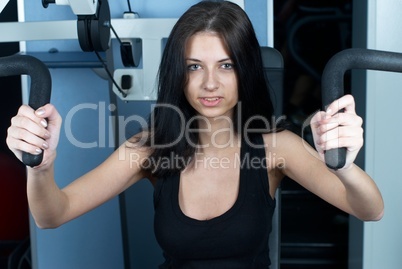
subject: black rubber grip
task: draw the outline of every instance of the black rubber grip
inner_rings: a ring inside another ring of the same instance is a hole
[[[323,109],[325,110],[330,103],[344,95],[344,75],[346,71],[353,69],[365,69],[394,72],[402,72],[402,53],[391,52],[374,50],[354,48],[344,50],[334,55],[328,62],[323,70],[322,79],[322,97]],[[328,167],[335,169],[340,169],[345,165],[346,159],[346,148],[337,148],[325,152],[325,161]]]
[[[31,80],[30,85],[29,102],[29,106],[35,110],[44,105],[50,102],[51,90],[51,78],[49,70],[43,62],[34,57],[26,55],[14,55],[0,58],[0,77],[7,76],[12,76],[25,74],[30,76]],[[43,159],[43,151],[40,155],[35,155],[23,152],[22,159],[24,164],[33,167],[39,165]]]

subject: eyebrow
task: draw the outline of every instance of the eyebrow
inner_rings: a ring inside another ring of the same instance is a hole
[[[194,58],[186,58],[186,61],[203,62],[201,60]],[[228,57],[229,58],[225,58],[218,61],[219,63],[229,61],[233,61]]]

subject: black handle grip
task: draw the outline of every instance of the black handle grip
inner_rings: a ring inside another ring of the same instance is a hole
[[[36,58],[28,55],[14,55],[0,58],[0,76],[6,76],[23,75],[21,74],[29,75],[31,79],[29,99],[29,105],[35,110],[44,105],[50,102],[51,90],[51,78],[50,73],[46,65]],[[22,160],[24,164],[33,167],[39,165],[43,159],[43,151],[40,155],[35,155],[23,152]]]
[[[344,75],[347,70],[356,69],[365,69],[395,72],[402,72],[402,53],[389,52],[383,51],[364,49],[355,48],[353,49],[346,49],[334,55],[328,62],[323,70],[322,79],[322,97],[323,109],[325,109],[330,103],[344,95]],[[325,161],[328,167],[335,169],[340,169],[345,165],[346,159],[346,148],[337,148],[325,152]]]

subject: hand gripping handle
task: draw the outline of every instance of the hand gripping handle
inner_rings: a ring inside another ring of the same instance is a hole
[[[14,55],[0,58],[0,77],[5,76],[23,75],[21,74],[29,75],[31,79],[29,99],[29,106],[35,110],[44,105],[50,102],[51,90],[51,77],[48,68],[41,61],[34,57],[26,55]],[[33,167],[39,165],[43,159],[43,151],[40,155],[35,155],[24,152],[23,151],[22,160],[24,164]]]
[[[344,50],[334,55],[328,62],[323,70],[322,79],[322,97],[323,109],[325,110],[330,103],[344,95],[344,75],[347,70],[354,69],[365,69],[395,72],[402,72],[402,53],[389,52],[383,51],[364,49],[353,48]],[[325,151],[325,161],[328,167],[334,169],[340,169],[346,164],[346,148],[337,148]]]

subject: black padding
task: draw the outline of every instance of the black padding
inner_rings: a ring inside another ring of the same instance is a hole
[[[323,109],[325,110],[329,104],[344,95],[344,75],[347,70],[356,69],[365,69],[396,72],[402,72],[402,54],[400,53],[382,51],[365,49],[353,48],[355,49],[346,49],[334,55],[328,62],[323,70],[322,79],[322,97]],[[335,169],[340,169],[346,164],[346,148],[339,148],[337,149],[329,150],[325,152],[325,161],[328,167]]]
[[[26,74],[31,77],[29,100],[29,105],[35,110],[44,105],[50,102],[51,90],[51,77],[48,68],[39,60],[34,57],[26,55],[14,55],[11,56],[0,58],[0,76],[9,76]],[[42,162],[43,154],[35,155],[23,152],[22,160],[24,164],[33,167],[38,165]]]
[[[277,50],[271,47],[261,47],[261,56],[262,56],[264,72],[268,81],[270,89],[271,99],[276,101],[275,109],[275,116],[280,117],[283,112],[283,84],[284,62],[281,53]],[[280,213],[281,211],[281,186],[279,186],[275,194],[276,208],[273,215],[272,224],[272,230],[269,239],[269,252],[271,263],[270,269],[276,269],[280,268],[281,238],[281,231],[280,227],[281,217]]]

